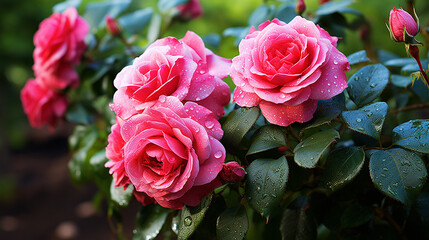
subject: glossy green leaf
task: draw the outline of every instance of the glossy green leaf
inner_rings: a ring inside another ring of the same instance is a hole
[[[427,177],[427,171],[423,161],[417,154],[400,148],[396,148],[392,149],[374,152],[371,156],[369,166],[371,178],[377,188],[388,196],[393,198],[407,205],[411,205],[418,195]]]
[[[411,58],[412,61],[408,64],[402,67],[401,72],[404,74],[411,74],[411,73],[420,71],[420,69],[417,63],[414,59]],[[421,60],[422,67],[423,66],[428,66],[429,62],[429,60]]]
[[[392,74],[391,77],[391,82],[394,86],[401,87],[408,87],[412,82],[412,77],[408,76],[404,76],[395,74]]]
[[[208,210],[210,204],[213,196],[212,193],[201,200],[201,202],[198,206],[194,207],[185,206],[180,210],[178,220],[178,240],[188,239],[194,232],[203,219],[207,210]]]
[[[91,2],[86,5],[86,9],[84,15],[83,15],[86,20],[91,27],[91,29],[101,28],[105,26],[105,18],[107,14],[114,18],[116,17],[126,9],[127,9],[131,2],[131,0],[109,0],[111,1],[99,2]]]
[[[360,133],[367,135],[377,140],[380,140],[380,135],[388,109],[388,105],[384,102],[377,102],[370,105],[364,107],[357,110],[350,111],[346,111],[342,112],[342,116],[348,128]]]
[[[115,183],[116,182],[112,181],[110,187],[110,192],[111,200],[115,203],[122,207],[124,207],[128,206],[130,200],[133,194],[134,188],[132,184],[128,185],[129,186],[125,188],[125,190],[123,186],[115,187]]]
[[[353,0],[344,0],[340,1],[331,1],[324,4],[320,6],[318,10],[316,11],[316,15],[320,16],[323,15],[328,15],[339,11],[345,8],[353,2]]]
[[[144,207],[137,215],[136,221],[136,225],[134,230],[132,240],[150,240],[155,239],[158,235],[163,226],[166,221],[168,214],[171,211],[158,205],[149,205],[151,206]]]
[[[365,153],[361,147],[347,147],[335,151],[330,154],[327,158],[325,168],[321,176],[320,183],[331,191],[335,191],[348,183],[355,178],[361,169],[364,163],[365,157]]]
[[[296,146],[294,150],[295,155],[294,158],[295,162],[300,166],[306,168],[311,168],[315,167],[320,158],[323,153],[329,146],[332,143],[338,138],[340,137],[338,132],[333,129],[329,129],[324,131],[316,133],[312,135],[305,139]]]
[[[202,37],[203,43],[204,41],[205,46],[211,49],[218,49],[220,45],[221,41],[222,40],[220,35],[213,33],[211,34],[209,34]]]
[[[149,27],[147,35],[148,44],[150,44],[157,40],[159,36],[161,30],[162,20],[161,16],[158,14],[154,14],[152,17]]]
[[[265,4],[262,4],[252,13],[248,20],[248,24],[251,26],[253,26],[256,28],[262,23],[271,18],[272,12],[274,10],[272,6],[269,6]]]
[[[187,3],[190,0],[158,0],[158,7],[161,12],[166,12],[171,10],[171,9],[183,4]]]
[[[348,60],[350,65],[353,65],[359,63],[366,62],[370,62],[370,59],[368,58],[365,50],[361,50],[361,51],[356,52],[348,56],[347,57]]]
[[[275,12],[275,17],[282,21],[287,23],[291,21],[293,18],[297,16],[297,15],[294,4],[285,4],[278,7],[276,13]]]
[[[255,107],[251,108],[242,108],[232,111],[228,116],[225,122],[222,127],[224,131],[223,141],[224,145],[228,146],[237,147],[240,143],[243,138],[249,130],[250,130],[257,120],[260,114],[259,108]]]
[[[261,127],[255,135],[247,153],[247,155],[249,155],[284,146],[286,146],[286,137],[285,132],[283,128],[275,125],[268,125]]]
[[[384,65],[391,67],[401,67],[406,65],[415,63],[415,60],[411,58],[393,58],[395,59],[390,59],[384,62]]]
[[[244,239],[247,233],[249,226],[249,221],[247,216],[246,209],[242,206],[237,207],[228,208],[218,217],[216,225],[216,231],[217,239],[222,240]]]
[[[407,149],[419,152],[429,154],[429,119],[419,119],[417,120],[412,120],[402,124],[398,126],[393,129],[393,144],[403,147]]]
[[[138,33],[147,26],[151,19],[153,12],[152,8],[148,8],[139,10],[120,17],[118,20],[119,25],[127,32],[132,34],[136,34]]]
[[[275,211],[282,198],[285,191],[286,185],[288,179],[289,169],[286,158],[283,156],[278,159],[256,159],[246,168],[247,176],[247,181],[245,190],[247,199],[249,203],[258,213],[267,218]]]
[[[316,111],[314,114],[313,118],[314,119],[309,122],[308,121],[308,126],[304,127],[299,134],[303,134],[304,131],[308,129],[318,127],[324,124],[330,123],[333,119],[337,117],[345,108],[345,98],[344,94],[340,94],[328,100],[319,100],[318,102],[318,106]]]
[[[313,240],[317,238],[317,226],[314,218],[308,211],[303,208],[296,209],[287,209],[284,211],[280,226],[280,230],[283,240]]]
[[[389,82],[389,70],[381,64],[377,64],[373,65],[369,65],[364,67],[359,70],[349,79],[348,83],[349,87],[347,89],[350,97],[357,106],[361,107],[371,102],[379,96]]]
[[[423,101],[421,102],[429,102],[429,89],[423,82],[420,78],[417,78],[412,86],[411,90]]]
[[[223,35],[224,36],[231,36],[236,38],[236,40],[234,43],[237,47],[243,38],[244,39],[248,33],[250,29],[250,27],[232,27],[224,30]]]
[[[67,8],[72,7],[77,9],[81,4],[82,0],[69,0],[62,2],[55,5],[54,4],[53,10],[54,12],[58,12],[60,13],[64,12]]]

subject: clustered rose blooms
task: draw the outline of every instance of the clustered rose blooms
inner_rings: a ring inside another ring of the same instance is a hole
[[[112,128],[112,132],[109,137],[109,143],[106,149],[106,154],[110,160],[106,165],[113,174],[114,180],[117,186],[127,186],[130,182],[134,185],[137,197],[144,204],[151,203],[151,198],[164,207],[178,209],[182,208],[184,204],[191,206],[195,206],[199,204],[202,198],[221,185],[218,175],[222,168],[225,157],[225,149],[219,141],[223,134],[220,124],[211,111],[193,102],[182,103],[177,97],[167,96],[161,96],[155,104],[142,112],[131,117],[125,122],[117,122]]]
[[[395,7],[390,11],[389,20],[390,30],[394,40],[398,42],[403,42],[405,41],[404,30],[408,35],[412,36],[416,36],[418,32],[418,26],[416,22],[412,16],[407,12],[401,9],[396,9]]]
[[[231,60],[219,57],[206,48],[201,38],[193,32],[188,32],[182,40],[171,37],[161,39],[150,45],[142,55],[134,60],[133,64],[124,68],[115,78],[114,83],[116,90],[111,107],[117,115],[116,122],[111,129],[105,154],[110,160],[105,165],[113,176],[115,185],[126,187],[131,183],[135,188],[134,196],[145,205],[155,202],[164,207],[178,209],[184,205],[195,206],[199,204],[202,198],[221,185],[219,173],[222,169],[225,156],[225,149],[219,141],[223,135],[218,119],[224,115],[223,107],[230,102],[230,89],[223,80],[229,73]]]
[[[34,127],[39,127],[46,123],[53,127],[59,118],[63,116],[67,107],[67,99],[58,92],[67,87],[77,87],[79,83],[79,79],[78,75],[74,69],[74,65],[78,64],[86,45],[83,40],[89,30],[89,26],[85,20],[77,14],[76,9],[70,7],[64,13],[54,13],[40,24],[39,28],[34,37],[35,49],[33,53],[34,63],[33,68],[35,75],[35,80],[30,79],[21,92],[21,98],[24,110],[28,117],[31,125]]]
[[[287,126],[294,122],[305,122],[311,120],[316,109],[318,100],[329,99],[343,91],[347,86],[346,73],[350,68],[347,58],[336,48],[337,38],[330,36],[328,32],[313,23],[301,17],[297,16],[288,24],[276,19],[262,23],[257,30],[252,27],[248,35],[241,42],[239,46],[239,56],[233,58],[230,76],[237,87],[234,92],[233,101],[242,106],[248,107],[259,106],[265,118],[271,123],[282,126]]]
[[[124,68],[116,77],[114,81],[114,86],[118,89],[114,95],[113,103],[111,107],[120,119],[125,120],[136,114],[140,113],[146,108],[154,104],[161,95],[172,96],[178,97],[181,102],[192,101],[213,111],[217,119],[223,116],[224,112],[223,106],[229,103],[230,99],[230,88],[222,79],[228,75],[230,67],[231,60],[219,57],[206,48],[201,38],[193,32],[187,32],[184,38],[180,40],[170,37],[158,40],[149,46],[141,56],[135,59],[132,65]]]

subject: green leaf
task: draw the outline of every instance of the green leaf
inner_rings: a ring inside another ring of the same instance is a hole
[[[314,217],[307,211],[303,207],[298,209],[287,209],[284,211],[280,226],[280,230],[283,240],[313,240],[317,238],[317,226]]]
[[[203,219],[212,199],[213,195],[212,193],[201,200],[201,204],[195,207],[190,207],[185,205],[179,213],[178,230],[178,238],[179,240],[183,239],[187,239],[191,236]]]
[[[158,14],[154,14],[152,17],[149,27],[147,35],[148,44],[150,44],[157,40],[159,36],[161,30],[162,20],[161,16]]]
[[[418,195],[427,177],[427,171],[423,161],[419,156],[412,152],[398,148],[374,152],[371,156],[369,166],[371,178],[377,188],[388,196],[393,198],[409,206],[411,205]]]
[[[316,112],[314,113],[313,120],[308,123],[309,125],[303,128],[300,132],[301,136],[302,135],[304,131],[309,129],[318,127],[324,124],[330,123],[333,119],[337,117],[345,108],[345,97],[343,93],[327,100],[319,100],[318,102],[318,106]]]
[[[223,141],[226,146],[238,147],[241,141],[248,131],[250,130],[257,120],[260,114],[259,108],[255,107],[251,108],[242,108],[232,111],[228,116],[225,122],[222,127],[224,131]]]
[[[391,77],[391,82],[394,86],[401,87],[408,87],[412,82],[412,77],[410,76],[405,76],[394,74],[392,74]]]
[[[330,154],[327,159],[325,168],[320,180],[322,185],[323,185],[331,191],[335,191],[348,183],[355,178],[361,169],[364,163],[365,157],[365,153],[361,147],[347,147],[335,151]]]
[[[423,102],[429,102],[429,89],[423,82],[419,77],[414,83],[414,84],[411,89]]]
[[[334,142],[335,140],[340,137],[338,132],[333,129],[329,129],[324,131],[316,133],[305,139],[296,146],[294,150],[295,155],[294,159],[297,164],[302,167],[307,168],[312,168],[316,165],[324,151],[328,148],[330,144]]]
[[[224,36],[231,36],[236,38],[236,40],[234,43],[237,47],[243,38],[244,39],[248,33],[250,29],[250,27],[232,27],[224,30],[223,35]]]
[[[341,225],[343,228],[347,228],[356,227],[361,225],[367,222],[373,217],[374,213],[371,207],[367,206],[363,206],[358,204],[353,204],[346,208],[341,217],[340,222],[341,220]]]
[[[151,19],[153,12],[152,8],[145,8],[147,9],[142,9],[123,16],[118,19],[118,22],[121,27],[128,32],[132,34],[136,34],[138,33],[147,26]]]
[[[100,2],[91,2],[86,5],[86,9],[84,15],[83,15],[86,20],[93,30],[94,29],[101,28],[105,26],[105,18],[107,14],[114,18],[118,16],[122,12],[127,9],[131,2],[131,0],[110,0],[112,1]]]
[[[351,98],[356,105],[360,107],[365,105],[369,103],[378,97],[384,89],[388,83],[389,79],[389,70],[381,64],[377,64],[373,65],[369,65],[362,68],[353,75],[348,82],[349,87],[347,89]]]
[[[286,136],[283,128],[275,125],[267,125],[262,127],[261,127],[255,135],[251,145],[250,146],[247,155],[258,153],[265,151],[283,146],[286,146]]]
[[[53,10],[54,12],[58,12],[60,13],[64,12],[67,8],[72,7],[77,9],[81,4],[82,1],[80,0],[69,0],[62,2],[55,5],[54,4]]]
[[[129,184],[124,190],[124,187],[123,186],[115,187],[115,183],[112,178],[112,181],[110,187],[110,192],[111,200],[115,203],[122,207],[124,207],[128,206],[130,200],[133,194],[134,188],[132,184]]]
[[[406,65],[415,63],[415,60],[411,58],[393,58],[395,59],[391,59],[384,62],[384,65],[391,67],[401,67]]]
[[[190,0],[158,0],[158,7],[161,12],[167,12],[176,7],[183,4],[187,3]]]
[[[388,105],[384,102],[377,102],[370,105],[364,107],[357,110],[350,111],[346,111],[342,112],[342,116],[348,128],[360,133],[370,136],[378,141],[380,139],[380,135],[384,122],[388,109]]]
[[[253,26],[256,28],[262,23],[271,18],[273,10],[274,10],[273,6],[267,6],[266,4],[262,4],[252,13],[248,20],[248,24],[251,26]]]
[[[353,0],[344,0],[340,1],[334,1],[328,2],[320,6],[318,10],[316,11],[316,15],[320,16],[323,15],[327,15],[340,11],[345,8],[353,2]]]
[[[275,17],[282,21],[287,23],[291,21],[293,18],[297,16],[297,15],[294,4],[285,4],[280,6],[279,6],[275,15]]]
[[[411,73],[420,71],[420,70],[419,66],[415,60],[411,58],[413,61],[406,65],[402,67],[401,72],[403,74],[411,74]],[[429,60],[421,60],[422,67],[423,66],[428,66],[429,62]]]
[[[365,50],[361,50],[361,51],[356,52],[348,56],[347,57],[348,60],[350,65],[353,65],[359,63],[366,62],[370,62],[370,59],[368,58]]]
[[[417,120],[412,120],[402,124],[398,126],[393,129],[393,144],[403,147],[407,149],[423,153],[429,154],[429,119],[419,119]]]
[[[76,104],[72,104],[68,109],[65,116],[67,120],[73,123],[80,124],[89,124],[92,120],[93,116],[90,115],[90,114],[83,105],[79,103],[74,103]]]
[[[213,33],[211,34],[209,34],[202,37],[202,39],[206,47],[211,48],[218,49],[220,45],[222,39],[221,39],[220,35]]]
[[[285,157],[283,156],[275,160],[273,159],[256,159],[246,169],[247,174],[246,193],[247,199],[249,203],[258,213],[267,218],[275,211],[277,210],[278,205],[282,199],[285,190],[289,172],[289,168]]]
[[[163,226],[166,220],[170,210],[162,207],[158,205],[151,205],[146,207],[145,207],[137,214],[136,221],[136,226],[133,232],[132,240],[151,240],[156,238]]]
[[[244,239],[248,230],[249,226],[249,221],[247,216],[246,209],[242,206],[236,207],[226,209],[222,214],[218,217],[216,225],[216,235],[219,240],[240,239]]]

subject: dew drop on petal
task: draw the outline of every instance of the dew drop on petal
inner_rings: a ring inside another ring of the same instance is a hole
[[[196,101],[200,101],[201,100],[198,96],[196,99]]]
[[[163,103],[166,101],[166,96],[165,95],[161,95],[159,98],[159,100],[162,104]]]
[[[286,95],[282,93],[282,95],[281,93],[279,97],[283,99],[287,96]]]
[[[223,154],[222,151],[218,151],[214,153],[214,157],[218,159],[222,157]]]
[[[205,126],[209,129],[213,128],[214,124],[212,121],[209,120],[205,122]]]
[[[335,65],[339,63],[338,62],[337,60],[334,60],[334,63]]]
[[[242,82],[240,86],[243,87],[247,84],[244,82],[243,83]]]

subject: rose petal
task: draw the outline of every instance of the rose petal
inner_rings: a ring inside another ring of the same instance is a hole
[[[200,159],[200,167],[198,175],[195,179],[194,186],[204,185],[212,181],[218,176],[218,174],[222,169],[225,157],[226,156],[225,149],[221,143],[217,140],[210,136],[210,140],[212,153],[208,159]]]
[[[295,122],[299,122],[302,123],[308,121],[312,119],[313,115],[317,108],[317,100],[311,100],[311,99],[298,105],[294,106],[287,106],[278,104],[274,104],[269,102],[263,101],[260,104],[260,108],[263,115],[270,123],[282,126],[287,126]]]

